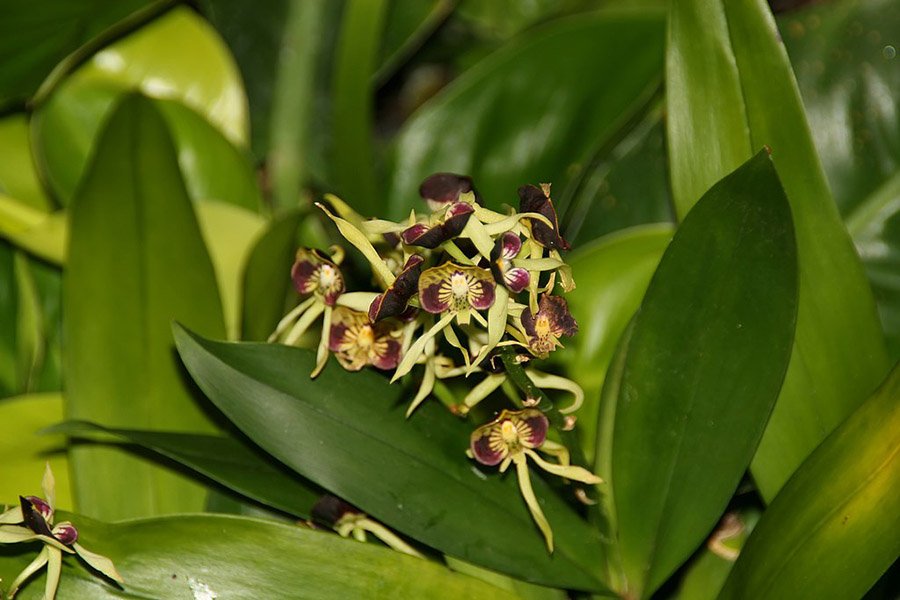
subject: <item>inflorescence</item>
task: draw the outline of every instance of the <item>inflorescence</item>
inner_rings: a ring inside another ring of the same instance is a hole
[[[519,211],[496,212],[485,207],[470,178],[442,172],[425,179],[419,190],[429,209],[427,213],[412,212],[403,222],[363,218],[337,197],[325,196],[330,207],[318,204],[347,241],[369,261],[377,291],[348,291],[341,268],[346,252],[336,245],[326,251],[300,248],[290,274],[301,303],[283,318],[269,340],[296,345],[321,317],[316,365],[311,376],[317,376],[332,354],[343,368],[355,372],[367,366],[392,372],[392,383],[416,369],[421,371],[418,389],[408,408],[407,417],[432,394],[439,380],[477,375],[479,379],[451,410],[462,417],[506,382],[508,376],[498,353],[506,347],[514,348],[527,376],[538,388],[564,391],[573,400],[558,412],[571,416],[583,400],[583,391],[571,380],[532,368],[531,360],[545,358],[578,330],[562,294],[576,287],[570,269],[560,254],[570,246],[561,235],[548,184],[521,186]],[[496,419],[476,429],[471,436],[469,456],[485,466],[499,466],[501,472],[515,463],[521,492],[551,551],[552,531],[532,491],[526,457],[547,472],[588,484],[600,483],[600,479],[582,467],[569,464],[569,451],[561,444],[548,439],[549,421],[543,412],[533,407],[536,398],[512,398],[520,410],[504,410]],[[557,459],[548,463],[538,451]]]

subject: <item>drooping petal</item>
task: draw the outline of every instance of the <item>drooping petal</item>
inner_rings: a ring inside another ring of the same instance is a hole
[[[124,583],[124,579],[118,572],[111,560],[105,556],[91,552],[76,542],[73,545],[75,552],[89,565],[94,569],[113,580],[121,584]]]
[[[418,282],[425,259],[417,254],[413,254],[409,258],[394,282],[386,291],[375,298],[368,310],[369,318],[373,323],[389,317],[398,317],[406,310],[409,300],[418,290]]]
[[[432,211],[438,210],[452,202],[458,201],[461,195],[472,192],[476,202],[481,203],[480,194],[475,190],[471,177],[450,173],[436,173],[426,178],[419,187],[419,194],[425,200]]]
[[[531,227],[533,238],[546,248],[553,249],[569,250],[571,245],[560,235],[557,214],[550,198],[550,184],[542,184],[541,187],[530,185],[521,186],[518,190],[520,201],[520,212],[532,212],[542,214],[552,225],[551,227],[535,219],[531,220]]]

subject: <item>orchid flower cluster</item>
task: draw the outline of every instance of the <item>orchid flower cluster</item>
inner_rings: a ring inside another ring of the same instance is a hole
[[[327,251],[300,248],[290,274],[302,301],[282,319],[269,340],[296,345],[321,316],[316,365],[311,375],[316,378],[332,354],[343,368],[355,372],[367,366],[392,372],[392,383],[419,368],[418,389],[409,405],[407,417],[432,394],[439,379],[476,376],[478,380],[451,410],[462,417],[503,385],[508,377],[497,355],[502,347],[513,346],[529,378],[538,388],[562,391],[571,396],[571,402],[559,411],[571,421],[583,398],[583,390],[571,380],[532,368],[530,360],[545,358],[578,330],[562,294],[575,288],[571,270],[560,254],[570,247],[560,232],[549,184],[520,186],[518,211],[496,212],[485,207],[470,178],[441,172],[426,179],[419,188],[429,212],[413,212],[402,222],[363,218],[337,197],[326,195],[329,206],[318,204],[344,237],[369,262],[377,291],[348,291],[341,268],[346,252],[337,245]],[[485,466],[499,465],[501,472],[514,462],[522,495],[552,552],[552,531],[532,491],[526,457],[550,473],[592,485],[601,481],[586,469],[569,464],[569,453],[563,445],[547,439],[549,423],[542,411],[530,407],[537,399],[516,397],[512,399],[522,410],[504,410],[497,419],[474,430],[468,455]],[[537,452],[553,456],[557,462],[547,462]]]
[[[39,541],[43,543],[39,554],[14,580],[7,591],[7,598],[12,598],[24,582],[46,565],[48,570],[44,596],[45,600],[51,600],[55,597],[61,574],[63,553],[76,555],[94,570],[121,584],[123,580],[109,558],[89,551],[78,543],[78,530],[71,522],[65,521],[54,524],[55,508],[55,480],[48,464],[45,471],[42,483],[44,498],[34,496],[20,497],[20,504],[0,514],[0,543],[30,543]]]

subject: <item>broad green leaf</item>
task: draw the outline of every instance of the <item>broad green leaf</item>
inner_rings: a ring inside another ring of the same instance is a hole
[[[860,598],[900,555],[900,494],[900,436],[900,369],[896,368],[879,390],[826,439],[800,467],[774,500],[755,529],[731,573],[720,598],[827,598],[835,600]]]
[[[0,398],[13,395],[20,387],[18,330],[20,299],[15,264],[15,258],[16,254],[12,246],[6,242],[0,242]]]
[[[62,508],[70,508],[72,504],[68,473],[69,465],[64,451],[65,441],[63,435],[39,436],[37,432],[62,418],[63,400],[60,393],[41,393],[13,397],[0,400],[0,462],[3,466],[0,481],[0,506],[15,504],[19,495],[41,495],[41,483],[45,468],[45,464],[49,463],[56,479],[56,504]]]
[[[616,409],[612,441],[611,474],[619,547],[629,592],[636,597],[649,597],[691,554],[719,519],[751,460],[780,389],[788,365],[797,309],[797,263],[789,205],[768,155],[763,151],[708,191],[679,227],[648,287],[628,345]]]
[[[38,179],[33,157],[31,151],[31,143],[27,116],[23,113],[17,113],[0,118],[0,193],[16,199],[29,207],[39,210],[50,211],[51,205]]]
[[[39,10],[35,10],[35,4],[26,0],[7,0],[3,6],[3,18],[0,23],[0,108],[24,101],[34,94],[43,81],[60,62],[71,54],[84,53],[119,35],[124,28],[133,27],[157,14],[168,6],[169,2],[151,2],[147,0],[110,0],[94,3],[82,3],[65,0],[53,0],[42,3]]]
[[[150,100],[132,94],[117,106],[99,138],[95,153],[72,205],[69,256],[64,276],[66,418],[91,419],[108,426],[207,432],[213,427],[186,387],[173,350],[169,326],[176,318],[213,335],[224,336],[224,323],[213,270],[179,170],[174,147],[164,120]],[[204,490],[183,478],[106,448],[74,448],[72,454],[76,501],[80,511],[110,519],[202,509]]]
[[[297,232],[304,214],[298,209],[273,220],[253,246],[243,274],[242,285],[242,318],[241,339],[249,341],[264,341],[270,336],[287,310],[287,300],[293,288],[289,274],[294,261],[297,247]]]
[[[638,122],[608,151],[602,150],[572,194],[565,197],[566,206],[561,223],[566,238],[576,250],[586,243],[624,228],[653,223],[674,222],[668,179],[668,170],[661,110],[654,108]]]
[[[554,22],[514,40],[461,76],[425,105],[408,121],[397,141],[388,197],[391,216],[399,217],[407,214],[410,207],[418,207],[418,186],[425,177],[440,170],[472,175],[488,206],[496,208],[505,203],[517,205],[516,189],[524,183],[553,182],[558,198],[580,175],[594,156],[645,103],[659,83],[662,62],[663,20],[659,12],[643,13],[606,11]]]
[[[559,353],[559,359],[566,365],[568,374],[585,390],[585,403],[578,412],[578,431],[585,454],[594,457],[599,413],[600,392],[619,340],[632,317],[640,305],[648,284],[673,233],[673,227],[667,224],[659,224],[628,229],[606,236],[578,249],[567,258],[578,286],[566,296],[571,311],[579,325],[579,332],[567,345],[567,350]]]
[[[308,519],[312,507],[322,494],[311,484],[303,480],[255,446],[238,438],[200,434],[108,428],[85,421],[68,421],[49,428],[46,432],[74,437],[107,441],[111,436],[114,441],[132,443],[146,448],[178,463],[250,499],[300,518]]]
[[[271,344],[230,344],[208,341],[176,327],[176,343],[190,374],[218,408],[257,444],[303,476],[361,508],[390,527],[456,558],[544,585],[601,591],[604,587],[591,571],[601,552],[599,535],[536,477],[535,488],[555,532],[556,551],[549,555],[512,478],[482,472],[464,455],[474,424],[462,422],[436,403],[426,403],[407,421],[402,386],[390,386],[385,378],[370,371],[349,374],[331,362],[315,381],[308,377],[315,364],[313,352]]]
[[[244,145],[247,135],[247,109],[239,74],[227,49],[210,26],[187,8],[176,8],[160,19],[99,52],[63,82],[37,111],[32,122],[34,145],[39,167],[56,197],[65,205],[77,186],[100,128],[115,101],[123,93],[137,89],[149,97],[181,103],[197,112],[217,128],[223,139],[187,110],[170,106],[163,110],[179,145],[179,160],[188,180],[190,191],[203,193],[201,199],[211,199],[206,193],[214,193],[216,198],[256,208],[258,198],[253,191],[255,183],[247,158],[230,144]]]
[[[844,217],[867,271],[888,341],[890,360],[900,359],[900,283],[894,275],[900,271],[900,228],[896,225],[900,204],[896,203],[900,165],[900,129],[897,118],[900,107],[900,58],[896,57],[900,41],[895,33],[900,30],[900,4],[886,0],[841,0],[807,7],[800,11],[792,11],[779,20],[779,27],[797,77],[815,143],[836,202]]]
[[[672,184],[677,212],[683,216],[701,193],[757,148],[768,145],[791,206],[796,231],[800,273],[800,304],[792,360],[782,391],[752,466],[753,476],[765,500],[771,499],[806,455],[872,391],[887,370],[886,352],[871,293],[861,265],[835,207],[813,143],[790,66],[765,2],[687,0],[671,4],[667,64],[668,129]]]
[[[217,598],[291,598],[330,599],[335,597],[384,599],[405,598],[485,598],[514,599],[515,595],[471,577],[455,573],[440,564],[413,557],[373,544],[364,544],[332,534],[257,519],[217,515],[196,515],[138,520],[109,525],[77,515],[60,514],[78,527],[80,543],[91,551],[109,557],[125,581],[122,592],[92,574],[71,558],[67,557],[57,599],[165,598],[175,600],[197,600]],[[23,554],[0,558],[0,574],[9,582],[32,556]],[[33,578],[16,597],[25,600],[42,598],[45,575]]]

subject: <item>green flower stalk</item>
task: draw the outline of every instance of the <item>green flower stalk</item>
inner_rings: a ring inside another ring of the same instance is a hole
[[[39,542],[44,543],[38,555],[14,580],[7,591],[7,598],[12,599],[22,585],[33,575],[46,565],[48,571],[44,594],[45,600],[54,600],[61,575],[63,553],[76,555],[92,568],[120,584],[124,582],[110,559],[89,551],[78,543],[78,532],[75,526],[67,521],[54,524],[55,504],[55,480],[48,463],[41,483],[46,500],[35,496],[20,497],[20,505],[0,514],[0,544]]]

